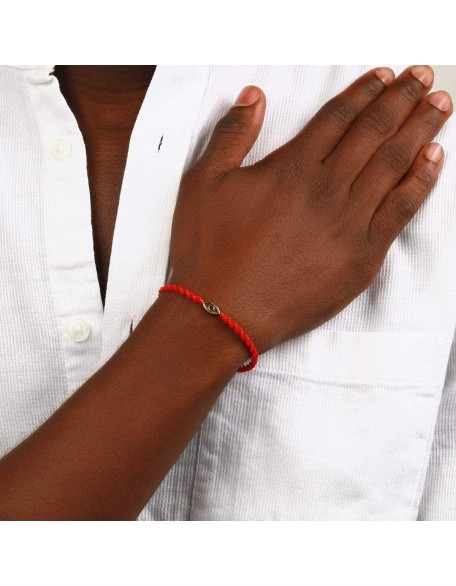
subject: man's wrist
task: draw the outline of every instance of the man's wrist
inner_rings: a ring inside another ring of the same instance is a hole
[[[195,360],[199,354],[204,354],[207,364],[213,363],[214,368],[224,368],[227,372],[232,370],[234,374],[250,357],[250,353],[240,338],[224,323],[216,315],[210,315],[202,306],[175,292],[165,292],[158,297],[149,311],[153,314],[159,313],[161,318],[176,335],[176,343],[180,346],[187,339],[189,352],[195,353]]]

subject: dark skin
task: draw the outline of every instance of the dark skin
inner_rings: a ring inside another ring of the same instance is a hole
[[[453,111],[450,97],[444,92],[429,94],[433,71],[425,66],[405,70],[396,80],[388,68],[369,72],[325,105],[296,137],[251,167],[239,167],[261,129],[266,103],[262,90],[250,86],[216,127],[205,153],[182,180],[173,221],[170,259],[174,281],[217,303],[247,329],[261,352],[315,328],[344,308],[372,282],[381,267],[389,247],[431,191],[443,164],[442,148],[430,143]],[[178,457],[231,377],[248,357],[247,350],[223,323],[180,295],[168,293],[158,298],[120,349],[35,432],[0,460],[0,519],[135,519]],[[102,130],[89,105],[92,92],[100,110],[109,100],[98,87],[77,84],[77,72],[64,83],[67,100],[85,121],[80,123],[87,146],[93,205],[101,220],[95,228],[101,276],[107,274],[114,217],[120,185],[119,174],[109,173],[124,164],[134,107],[120,106],[123,145],[115,146],[114,114]],[[102,144],[108,146],[113,160],[103,162]],[[141,93],[138,89],[135,100],[138,108]],[[119,77],[104,84],[120,84]],[[116,93],[120,102],[124,92]]]
[[[102,300],[104,305],[106,293],[109,265],[116,215],[131,133],[146,92],[155,71],[155,66],[56,66],[54,73],[59,82],[62,93],[76,118],[86,145],[88,175],[90,191],[95,258]]]

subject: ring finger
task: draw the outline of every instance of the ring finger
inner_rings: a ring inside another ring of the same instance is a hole
[[[407,69],[370,105],[361,112],[348,132],[329,156],[324,162],[334,173],[343,178],[350,185],[382,144],[395,134],[417,107],[428,92],[433,82],[433,70],[427,66],[416,66]]]
[[[427,96],[398,132],[381,146],[352,185],[351,196],[358,197],[364,201],[369,200],[375,208],[383,198],[406,174],[424,145],[432,141],[452,113],[452,101],[450,95],[444,91],[439,91]]]

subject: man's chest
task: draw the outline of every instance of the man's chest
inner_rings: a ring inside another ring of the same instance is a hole
[[[120,134],[115,141],[104,138],[93,139],[90,135],[85,138],[87,157],[87,167],[90,195],[94,254],[102,301],[104,306],[105,301],[112,244],[120,194],[127,156],[130,135]]]

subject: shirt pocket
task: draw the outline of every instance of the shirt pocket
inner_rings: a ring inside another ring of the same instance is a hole
[[[263,355],[259,363],[259,370],[282,372],[310,380],[357,385],[362,384],[374,385],[379,383],[396,386],[422,386],[443,382],[451,339],[443,335],[422,333],[369,332],[334,331],[321,329],[281,345]]]
[[[415,519],[423,483],[451,341],[437,334],[409,333],[329,331],[321,329],[286,343],[262,355],[257,369],[234,376],[205,422],[201,431],[193,497],[192,518],[228,519],[327,520]]]

